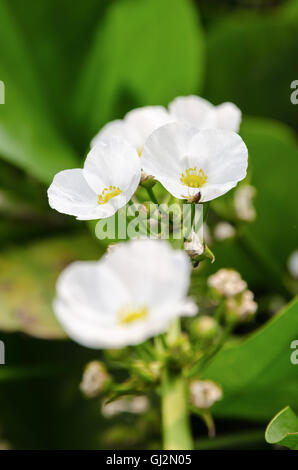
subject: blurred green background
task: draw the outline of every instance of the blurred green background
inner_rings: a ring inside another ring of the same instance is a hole
[[[0,439],[16,449],[160,448],[159,417],[154,409],[140,419],[129,415],[107,420],[102,418],[99,401],[83,399],[78,388],[83,366],[87,361],[101,356],[100,352],[85,349],[67,340],[52,313],[51,305],[57,275],[73,259],[97,259],[104,250],[88,225],[52,211],[48,206],[46,189],[57,171],[82,165],[91,137],[109,120],[122,117],[128,110],[138,106],[160,104],[165,105],[178,95],[199,94],[215,104],[232,100],[244,114],[240,133],[248,146],[250,158],[249,182],[256,187],[255,205],[257,216],[254,222],[240,225],[239,236],[211,244],[216,256],[215,266],[207,265],[193,280],[192,293],[200,297],[203,277],[222,266],[237,268],[256,295],[260,307],[257,320],[247,328],[239,329],[237,341],[222,351],[206,372],[206,377],[215,379],[224,386],[224,400],[215,408],[218,436],[214,441],[207,441],[204,426],[197,420],[192,421],[199,448],[264,448],[264,427],[273,415],[288,404],[298,412],[298,366],[290,363],[290,342],[298,337],[298,305],[295,301],[272,321],[268,322],[277,308],[272,304],[284,305],[294,297],[298,287],[287,271],[287,259],[298,246],[298,216],[297,205],[298,146],[297,142],[298,106],[291,103],[291,82],[298,79],[298,1],[248,0],[239,1],[144,0],[0,0],[0,78],[5,84],[5,104],[0,107],[0,336],[6,347],[6,366],[0,366]],[[219,220],[229,220],[233,193],[229,194],[211,207],[210,228]],[[246,334],[261,326],[260,330],[246,341]]]

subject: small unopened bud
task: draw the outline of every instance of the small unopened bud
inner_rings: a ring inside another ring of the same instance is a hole
[[[99,361],[90,361],[86,366],[84,370],[82,380],[80,384],[80,389],[86,396],[91,398],[96,396],[100,394],[109,380],[109,376],[103,363]]]
[[[254,221],[256,217],[256,213],[255,209],[253,205],[253,199],[256,193],[256,188],[250,185],[245,185],[238,187],[235,193],[234,203],[235,207],[236,214],[239,219],[245,221],[250,222]]]
[[[232,297],[244,291],[247,287],[247,283],[243,280],[238,272],[232,269],[226,269],[222,268],[214,274],[209,277],[207,282],[209,287],[213,288],[218,294],[227,297]]]
[[[137,396],[130,398],[121,398],[108,403],[103,402],[101,410],[104,417],[110,418],[124,412],[128,413],[137,414],[144,414],[149,408],[149,402],[147,396]]]
[[[191,235],[189,239],[190,240],[185,241],[184,246],[184,248],[187,254],[192,258],[202,255],[204,251],[204,246],[199,237],[197,233],[192,229]]]
[[[219,332],[219,325],[217,321],[213,318],[206,315],[204,315],[199,317],[194,320],[191,326],[191,335],[194,339],[203,340],[207,340],[207,341],[211,340],[217,336]]]
[[[151,188],[155,185],[156,181],[153,176],[146,173],[142,170],[141,175],[140,185],[146,188]]]
[[[219,241],[221,241],[232,238],[235,236],[236,232],[235,228],[229,223],[227,222],[220,222],[215,226],[214,233],[214,237]]]
[[[288,262],[288,268],[290,273],[294,278],[298,279],[298,250],[295,250],[290,256]]]
[[[231,320],[239,320],[243,321],[255,314],[257,310],[258,306],[254,300],[254,296],[253,292],[249,290],[246,290],[238,296],[229,298],[226,300],[227,318]]]
[[[132,363],[131,367],[135,374],[145,381],[148,382],[155,382],[159,376],[160,366],[160,364],[156,362],[149,363],[149,364],[142,360],[136,360]]]
[[[190,398],[193,405],[198,408],[203,409],[207,409],[211,407],[215,402],[221,400],[223,395],[221,387],[212,381],[208,380],[203,381],[195,380],[190,383]]]

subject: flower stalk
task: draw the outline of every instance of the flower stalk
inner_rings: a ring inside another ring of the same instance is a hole
[[[162,375],[161,398],[163,446],[164,450],[192,450],[193,446],[192,433],[191,435],[188,401],[187,382],[180,369],[176,370],[165,365]],[[180,324],[178,319],[173,324],[168,333],[168,342],[173,343],[180,333]]]

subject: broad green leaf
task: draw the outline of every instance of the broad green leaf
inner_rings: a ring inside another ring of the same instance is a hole
[[[177,95],[185,95],[199,91],[203,75],[204,45],[201,28],[194,8],[189,0],[171,1],[173,0],[123,0],[119,2],[111,2],[104,21],[100,23],[89,58],[83,70],[83,74],[77,90],[76,107],[81,129],[84,125],[90,137],[104,124],[109,120],[122,117],[123,113],[136,106],[161,104],[165,105]]]
[[[98,244],[85,235],[73,236],[52,239],[39,242],[20,249],[12,249],[0,256],[0,302],[1,306],[0,317],[0,329],[6,331],[23,331],[34,336],[45,338],[59,338],[65,336],[52,311],[52,302],[55,292],[55,283],[58,276],[65,266],[76,259],[97,259],[100,254],[100,249]]]
[[[298,77],[298,43],[297,39],[298,29],[298,23],[293,15],[282,14],[278,8],[268,15],[246,12],[235,13],[214,24],[210,29],[207,39],[207,68],[205,86],[205,93],[207,98],[217,103],[228,101],[234,102],[241,108],[244,113],[275,118],[283,121],[296,127],[298,119],[298,106],[293,105],[289,99],[292,91],[289,84]]]
[[[55,173],[64,168],[76,166],[76,157],[67,143],[63,141],[53,124],[48,107],[43,95],[41,86],[28,51],[24,44],[23,38],[8,9],[5,0],[0,0],[1,27],[0,32],[0,79],[5,83],[5,104],[0,105],[0,156],[22,168],[45,183],[50,182]]]
[[[266,441],[271,444],[276,444],[282,446],[288,447],[294,450],[298,450],[298,417],[288,405],[287,407],[280,411],[271,421],[267,427],[265,434]]]
[[[224,391],[224,398],[220,403],[214,406],[214,412],[219,416],[242,418],[253,420],[267,420],[287,403],[294,408],[298,406],[297,387],[297,365],[291,363],[291,357],[292,351],[291,342],[298,339],[298,299],[296,298],[278,315],[240,344],[228,345],[219,353],[204,373],[204,377],[209,378],[221,384]]]
[[[84,0],[84,4],[70,0],[44,0],[37,2],[33,0],[15,0],[7,4],[22,34],[24,43],[30,48],[30,54],[43,84],[44,93],[58,128],[68,135],[72,142],[79,142],[81,147],[85,148],[87,143],[82,140],[81,134],[74,129],[73,114],[70,110],[70,104],[78,77],[81,73],[82,64],[85,59],[95,31],[110,0]]]

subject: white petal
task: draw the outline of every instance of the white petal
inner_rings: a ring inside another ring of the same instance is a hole
[[[134,143],[139,152],[141,151],[146,141],[149,136],[154,130],[171,121],[171,117],[165,108],[161,106],[145,106],[147,107],[138,108],[131,111],[127,113],[124,119],[128,125],[130,129],[133,129],[134,133]]]
[[[217,119],[217,125],[216,127],[236,132],[238,132],[241,124],[242,114],[239,108],[235,104],[227,102],[216,107]]]
[[[184,169],[184,160],[187,155],[187,152],[189,143],[198,130],[195,128],[176,123],[170,123],[161,127],[153,132],[148,139],[145,145],[141,160],[142,167],[145,172],[154,176],[162,183],[162,179],[172,178],[173,180],[178,181],[181,174],[181,170]]]
[[[134,240],[128,243],[121,244],[117,245],[113,251],[103,261],[111,270],[115,270],[121,281],[125,284],[131,293],[132,298],[141,303],[147,303],[154,307],[163,308],[164,305],[174,304],[182,299],[186,294],[189,287],[189,281],[191,269],[191,265],[187,256],[183,251],[174,251],[168,242],[159,240],[150,240]]]
[[[115,186],[121,190],[120,194],[112,198],[105,204],[99,205],[104,211],[107,206],[110,210],[110,216],[126,204],[131,198],[138,186],[141,176],[141,172],[140,159],[135,149],[126,141],[118,137],[112,137],[106,140],[98,142],[90,151],[86,159],[83,170],[84,176],[92,189],[99,195],[107,188],[111,186]]]
[[[248,158],[248,154],[246,146],[240,136],[234,132],[218,129],[205,129],[198,133],[192,140],[190,144],[189,149],[191,167],[196,166],[202,169],[207,177],[207,183],[201,188],[202,194],[202,201],[210,200],[223,194],[233,187],[246,176]]]
[[[98,219],[98,211],[97,196],[89,186],[84,177],[82,169],[71,169],[62,171],[55,175],[52,183],[48,190],[49,205],[54,209],[62,213],[75,216],[79,219]]]
[[[54,309],[58,318],[69,335],[79,343],[90,347],[101,348],[109,347],[116,348],[142,342],[148,338],[165,331],[173,319],[182,314],[194,314],[196,310],[192,307],[190,311],[186,294],[188,288],[191,268],[188,258],[184,252],[174,251],[166,241],[136,240],[118,246],[108,255],[98,262],[73,263],[61,275],[57,284],[57,296],[54,303]],[[148,307],[148,314],[143,318],[129,324],[120,324],[118,317],[120,308],[127,305]]]
[[[134,132],[130,129],[129,125],[122,120],[118,119],[110,122],[105,125],[91,141],[91,147],[94,147],[97,143],[115,136],[119,137],[134,145]]]
[[[129,111],[125,116],[123,120],[115,120],[105,125],[93,139],[91,143],[92,147],[99,142],[108,138],[115,136],[117,136],[129,142],[140,154],[142,150],[146,140],[153,131],[159,127],[171,121],[172,120],[169,114],[165,108],[161,106],[146,106]]]
[[[196,127],[200,129],[205,128],[211,128],[216,127],[216,123],[217,119],[215,109],[213,105],[206,100],[198,96],[191,95],[184,97],[176,97],[169,105],[170,115],[176,119],[179,122]]]

